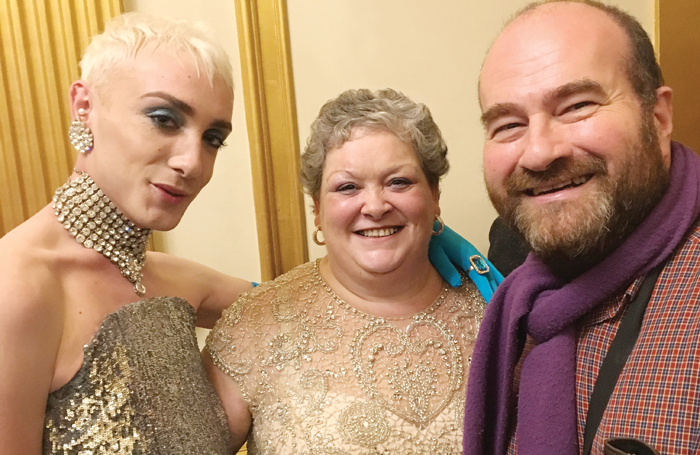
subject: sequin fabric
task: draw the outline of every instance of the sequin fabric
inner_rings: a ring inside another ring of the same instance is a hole
[[[230,435],[222,406],[202,366],[194,330],[195,313],[190,304],[180,298],[155,298],[132,303],[109,315],[104,321],[92,341],[85,347],[83,365],[74,378],[63,387],[49,395],[45,419],[43,454],[79,454],[83,455],[126,454],[232,454]]]
[[[474,285],[465,277],[463,287],[452,288],[445,284],[439,298],[424,312],[402,319],[378,318],[356,310],[337,297],[321,277],[317,262],[305,264],[239,298],[224,314],[208,337],[206,348],[217,366],[235,380],[252,413],[253,425],[248,441],[248,451],[252,454],[356,455],[361,454],[461,454],[462,428],[466,380],[470,357],[484,309],[484,302]]]

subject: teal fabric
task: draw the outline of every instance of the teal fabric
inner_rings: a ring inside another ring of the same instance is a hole
[[[451,286],[456,287],[461,285],[461,278],[458,268],[465,271],[469,270],[468,275],[477,287],[484,299],[488,303],[499,284],[503,281],[503,277],[490,261],[477,250],[473,245],[446,225],[442,233],[432,238],[429,247],[429,258],[432,264],[440,274]],[[482,275],[472,268],[469,258],[474,255],[480,256],[489,267],[489,272]],[[440,227],[436,223],[435,230]]]

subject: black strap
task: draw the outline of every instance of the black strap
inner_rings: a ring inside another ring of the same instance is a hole
[[[583,455],[589,455],[592,447],[593,441],[612,393],[622,370],[635,344],[639,334],[643,317],[653,289],[664,264],[660,264],[647,275],[635,297],[631,303],[621,321],[617,332],[602,364],[592,393],[585,425]]]

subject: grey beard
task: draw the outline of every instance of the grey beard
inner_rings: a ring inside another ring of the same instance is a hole
[[[594,174],[596,179],[601,179],[595,194],[588,195],[590,201],[575,201],[579,206],[552,205],[547,209],[529,213],[514,195],[523,193],[509,188],[510,200],[504,201],[491,197],[502,218],[523,237],[537,256],[551,268],[554,273],[566,279],[571,279],[601,261],[615,249],[641,224],[663,197],[668,184],[668,171],[664,166],[653,120],[653,111],[643,116],[639,134],[639,142],[629,151],[630,157],[623,165],[624,172],[613,182],[604,172]],[[556,174],[566,169],[566,162],[552,164],[552,169],[537,174]],[[605,170],[605,163],[596,158],[589,163],[584,163],[584,168]],[[532,181],[540,177],[532,173],[512,179],[517,186],[519,180]],[[573,163],[572,168],[580,163]]]

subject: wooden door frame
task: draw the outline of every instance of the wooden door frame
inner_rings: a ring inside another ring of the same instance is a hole
[[[286,4],[284,0],[236,0],[236,17],[241,59],[244,98],[253,176],[253,184],[262,280],[272,279],[300,264],[308,261],[308,249],[303,197],[298,179],[300,152]]]

